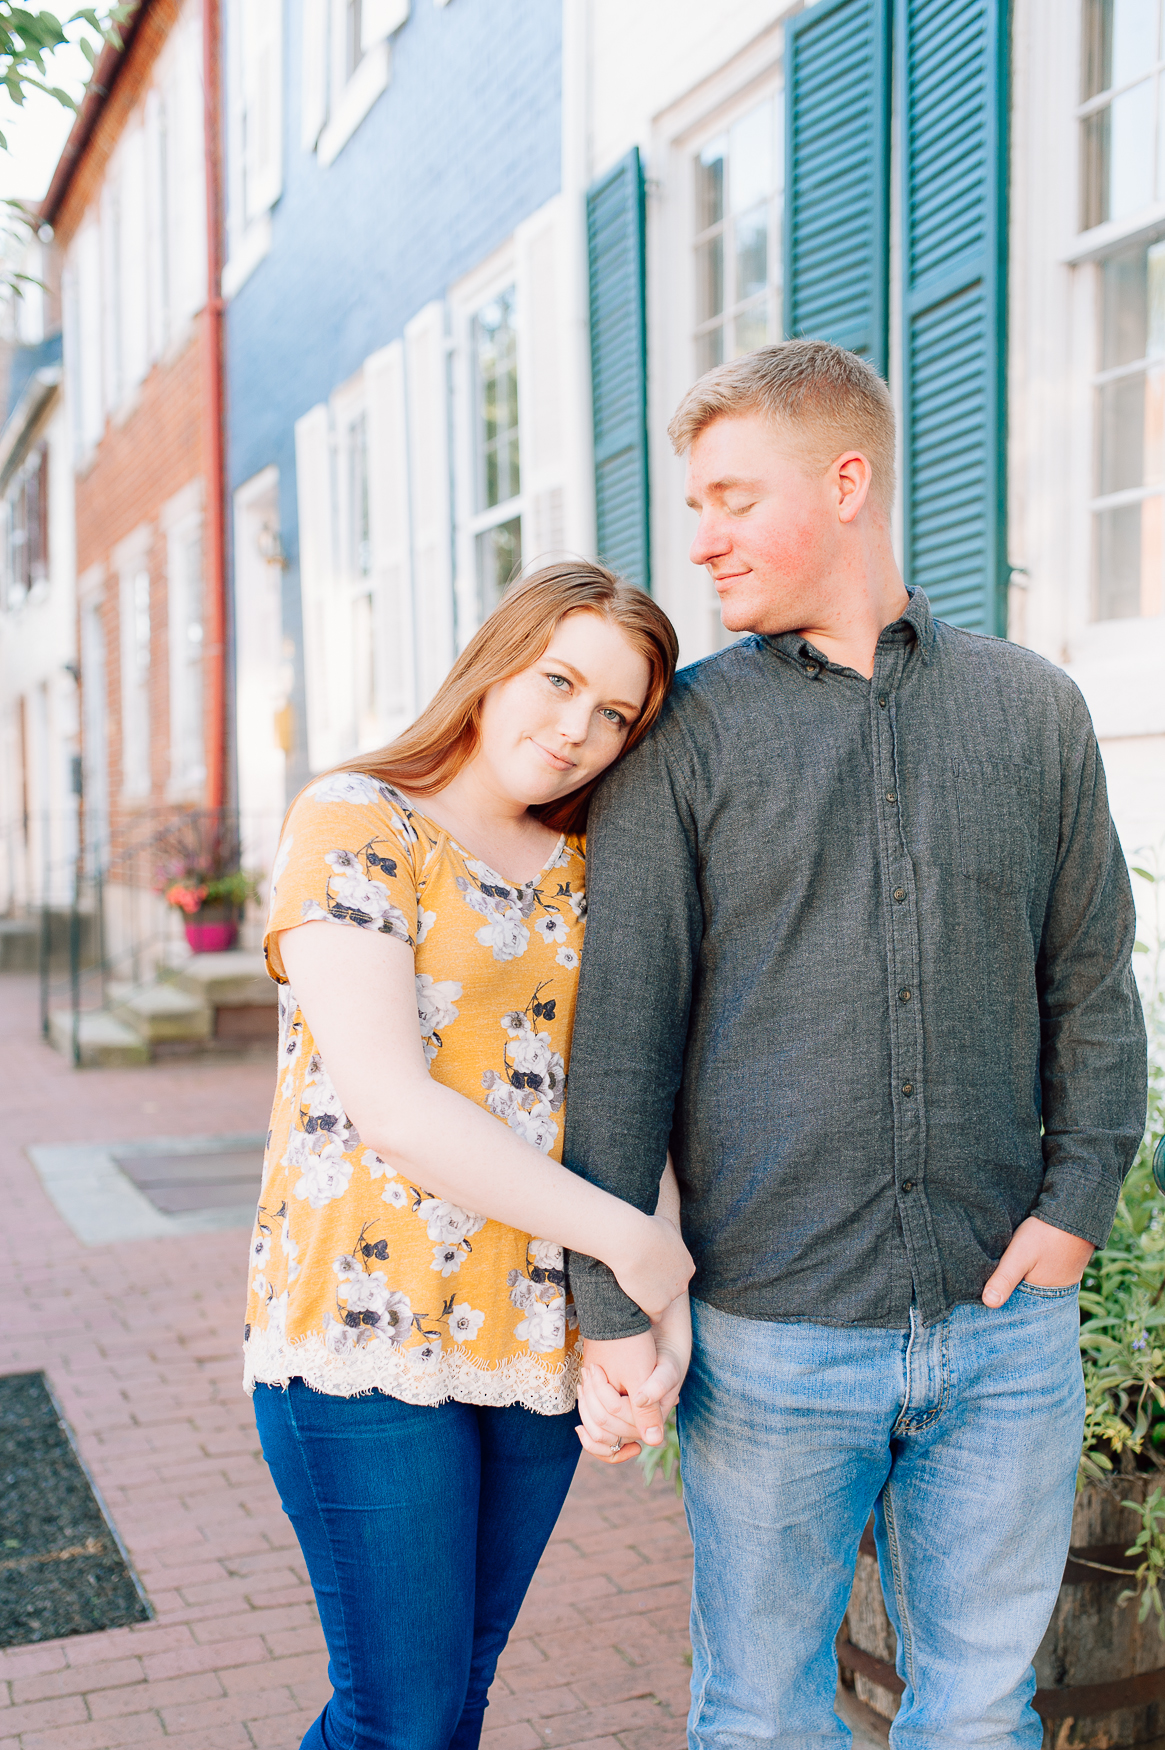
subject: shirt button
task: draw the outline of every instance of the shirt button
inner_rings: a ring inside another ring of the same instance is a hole
[[[887,802],[893,804],[896,800],[896,793],[892,790],[887,790],[885,794]]]
[[[894,890],[893,897],[896,902],[903,903],[907,897],[907,892],[905,888],[899,887]]]
[[[903,987],[898,993],[900,1002],[907,1003],[911,998],[911,991],[907,988]]]
[[[807,675],[811,677],[815,676],[818,672],[818,665],[814,664],[809,664],[806,668]]]
[[[904,1180],[902,1186],[902,1190],[905,1192],[913,1191],[915,1182],[911,1180]]]
[[[878,702],[880,708],[885,709],[887,706],[887,697],[884,695],[879,697]]]
[[[914,1085],[910,1082],[905,1082],[902,1086],[902,1092],[904,1096],[911,1097],[914,1092]]]

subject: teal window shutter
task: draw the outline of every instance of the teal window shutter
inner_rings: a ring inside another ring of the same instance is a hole
[[[1007,583],[1005,497],[1007,92],[1008,0],[897,0],[903,242],[903,414],[905,570],[907,581],[923,588],[936,614],[957,626],[999,636],[1006,634]]]
[[[646,410],[646,355],[644,182],[638,149],[634,147],[617,165],[593,184],[587,195],[587,220],[596,503],[596,547],[601,560],[627,580],[645,589],[650,587],[649,503]]]
[[[888,368],[888,246],[889,220],[890,0],[821,0],[786,24],[785,81],[786,165],[785,218],[785,334],[827,339],[865,356],[884,377]]]

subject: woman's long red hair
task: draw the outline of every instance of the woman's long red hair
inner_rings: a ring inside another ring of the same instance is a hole
[[[478,749],[482,700],[490,687],[532,666],[542,656],[562,619],[573,612],[593,612],[618,628],[649,665],[649,685],[643,709],[629,732],[621,756],[646,734],[656,720],[672,683],[678,655],[677,635],[667,615],[646,593],[625,583],[604,567],[583,560],[550,564],[513,583],[457,659],[432,701],[406,731],[381,750],[343,762],[340,770],[366,773],[418,798],[431,795],[447,785]],[[568,795],[530,810],[558,832],[582,832],[595,779]]]

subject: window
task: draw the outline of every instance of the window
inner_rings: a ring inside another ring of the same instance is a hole
[[[1162,116],[1162,87],[1165,80],[1164,0],[1085,0],[1084,83],[1080,113],[1082,128],[1082,228],[1089,229],[1104,222],[1118,220],[1165,199],[1165,127]]]
[[[48,575],[48,472],[47,445],[43,442],[34,448],[9,487],[6,500],[6,525],[7,539],[5,591],[6,606],[11,609],[19,605],[35,585]]]
[[[476,497],[474,522],[479,622],[487,616],[522,563],[521,518],[519,500],[521,489],[518,400],[517,339],[514,316],[515,295],[512,285],[482,306],[473,317],[471,339],[476,437]]]
[[[203,683],[204,597],[201,518],[190,515],[170,530],[167,545],[169,596],[171,794],[181,796],[200,789],[206,778],[203,709]]]
[[[388,84],[390,73],[389,38],[408,20],[408,0],[305,0],[303,11],[303,79],[301,113],[301,134],[305,148],[316,151],[321,164],[331,164]]]
[[[123,794],[129,799],[146,799],[150,791],[150,747],[149,692],[151,621],[150,612],[150,575],[147,569],[132,568],[122,572],[120,598],[122,686],[122,744],[121,757]]]
[[[781,281],[781,201],[782,191],[780,99],[775,95],[754,106],[698,152],[694,162],[695,200],[696,371],[700,373],[778,337],[781,331],[778,303]]]
[[[1101,620],[1158,615],[1162,605],[1162,493],[1165,477],[1165,240],[1131,247],[1111,256],[1101,267],[1100,366],[1094,388],[1094,564],[1093,617]]]

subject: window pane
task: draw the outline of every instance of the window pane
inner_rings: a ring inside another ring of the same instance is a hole
[[[754,296],[766,287],[768,280],[768,202],[754,208],[735,222],[734,233],[736,260],[735,300],[740,301]]]
[[[1147,252],[1143,245],[1110,257],[1103,265],[1101,367],[1107,369],[1134,362],[1146,356],[1148,315],[1147,292]]]
[[[1115,492],[1138,488],[1143,484],[1144,448],[1145,380],[1142,372],[1101,385],[1098,392],[1098,435],[1099,445],[1097,495],[1102,496]]]
[[[769,338],[767,301],[751,307],[738,315],[735,324],[735,350],[738,355],[764,345]]]
[[[698,336],[696,342],[697,374],[701,375],[724,361],[724,334],[722,325]]]
[[[474,321],[474,346],[477,370],[479,441],[479,510],[503,503],[518,494],[520,487],[516,337],[514,326],[514,293],[512,287],[478,311]]]
[[[1102,620],[1137,616],[1140,610],[1141,584],[1141,537],[1142,505],[1136,504],[1098,512],[1096,520],[1096,566],[1095,617]]]
[[[732,212],[741,213],[769,194],[773,185],[773,111],[771,102],[766,101],[733,125],[731,132],[729,179]]]
[[[1083,18],[1084,34],[1083,70],[1084,74],[1083,97],[1088,98],[1108,89],[1111,85],[1112,55],[1112,0],[1084,0]]]
[[[1146,253],[1147,283],[1147,337],[1145,353],[1149,358],[1165,355],[1165,242],[1159,242],[1149,246]]]
[[[723,235],[719,234],[697,247],[696,255],[697,283],[697,321],[702,322],[720,313],[724,307],[724,248]]]
[[[696,231],[701,232],[722,219],[724,215],[724,179],[727,142],[723,137],[705,147],[696,162],[697,196]]]
[[[1111,131],[1109,171],[1108,217],[1116,219],[1137,211],[1152,202],[1154,181],[1154,81],[1144,81],[1113,100],[1111,107]]]
[[[1111,35],[1111,83],[1116,86],[1126,83],[1146,71],[1157,60],[1159,0],[1110,0],[1112,16]]]
[[[480,533],[477,538],[478,605],[480,620],[484,620],[498,603],[508,583],[521,567],[521,518],[514,518]]]
[[[1109,107],[1083,120],[1081,137],[1082,157],[1081,191],[1082,195],[1081,227],[1086,230],[1105,221],[1109,216],[1110,166],[1111,160],[1111,117]]]

